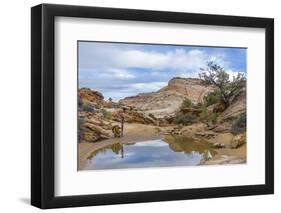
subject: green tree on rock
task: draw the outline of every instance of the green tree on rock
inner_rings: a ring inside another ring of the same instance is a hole
[[[239,73],[231,80],[228,73],[226,72],[224,68],[213,61],[208,61],[207,64],[206,68],[201,68],[202,73],[199,74],[200,79],[201,79],[208,85],[214,85],[218,90],[220,97],[220,101],[228,108],[229,104],[230,99],[233,95],[244,87],[245,87],[246,79],[245,75],[241,73]]]

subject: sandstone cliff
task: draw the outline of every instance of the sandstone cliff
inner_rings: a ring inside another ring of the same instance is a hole
[[[88,88],[82,88],[80,89],[79,90],[79,94],[78,94],[80,98],[87,102],[90,102],[97,105],[101,105],[105,103],[103,95],[99,92],[94,90],[92,90]]]
[[[170,116],[174,115],[181,105],[183,100],[187,98],[191,100],[195,104],[201,101],[203,97],[214,89],[212,86],[208,86],[204,85],[203,81],[199,79],[188,78],[184,78],[176,77],[169,81],[167,86],[154,93],[141,94],[136,96],[128,97],[121,100],[120,99],[120,103],[125,105],[132,106],[140,110],[142,110],[152,114],[157,118],[161,118],[166,116]]]

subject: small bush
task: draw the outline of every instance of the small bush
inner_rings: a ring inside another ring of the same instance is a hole
[[[216,90],[210,93],[205,96],[204,96],[203,100],[204,98],[204,103],[206,106],[207,107],[217,103],[220,101],[221,94],[220,94],[219,90]]]
[[[83,100],[79,95],[78,97],[78,107],[79,107],[81,111],[92,112],[94,112],[94,106],[90,105],[92,104],[88,102]]]
[[[202,105],[201,108],[201,112],[199,116],[201,122],[202,121],[203,122],[204,121],[208,121],[209,119],[209,114],[206,106],[204,105]]]
[[[189,114],[178,113],[174,119],[174,122],[175,124],[190,125],[197,122],[197,117],[195,115]]]
[[[199,117],[201,122],[211,122],[212,124],[216,124],[218,121],[218,114],[216,113],[211,112],[213,111],[208,111],[207,107],[204,105],[202,105],[201,110],[200,117]]]
[[[84,111],[89,112],[93,112],[96,110],[94,108],[90,103],[86,102],[82,102],[81,106],[81,110]]]
[[[216,113],[211,113],[210,118],[210,122],[211,120],[212,124],[217,124],[218,120],[218,114]]]
[[[112,117],[112,113],[108,111],[105,109],[101,109],[101,111],[103,115],[103,117],[110,120]]]
[[[203,103],[199,102],[197,104],[193,106],[195,109],[200,109],[205,105]]]
[[[230,131],[234,134],[240,134],[246,131],[246,113],[241,114],[235,121],[234,121],[232,125],[232,130]]]
[[[190,101],[192,100],[186,99],[182,102],[181,107],[181,109],[185,108],[189,108],[193,106],[193,103]]]

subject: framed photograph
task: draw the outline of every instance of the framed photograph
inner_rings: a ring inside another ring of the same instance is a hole
[[[125,9],[43,4],[31,8],[31,44],[32,107],[31,204],[40,208],[51,208],[162,201],[267,194],[274,193],[274,20],[269,18],[246,17]]]

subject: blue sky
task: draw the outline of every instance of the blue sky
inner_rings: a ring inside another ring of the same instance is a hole
[[[79,81],[79,88],[86,87],[102,92],[106,100],[110,97],[117,101],[125,97],[136,95],[140,93],[151,92],[156,91],[167,85],[167,82],[174,77],[190,77],[197,78],[201,68],[205,67],[207,61],[212,60],[224,67],[231,77],[240,72],[246,73],[246,49],[242,48],[227,48],[207,47],[193,46],[171,45],[159,45],[137,44],[93,42],[83,42],[78,42],[79,59],[78,63]]]

